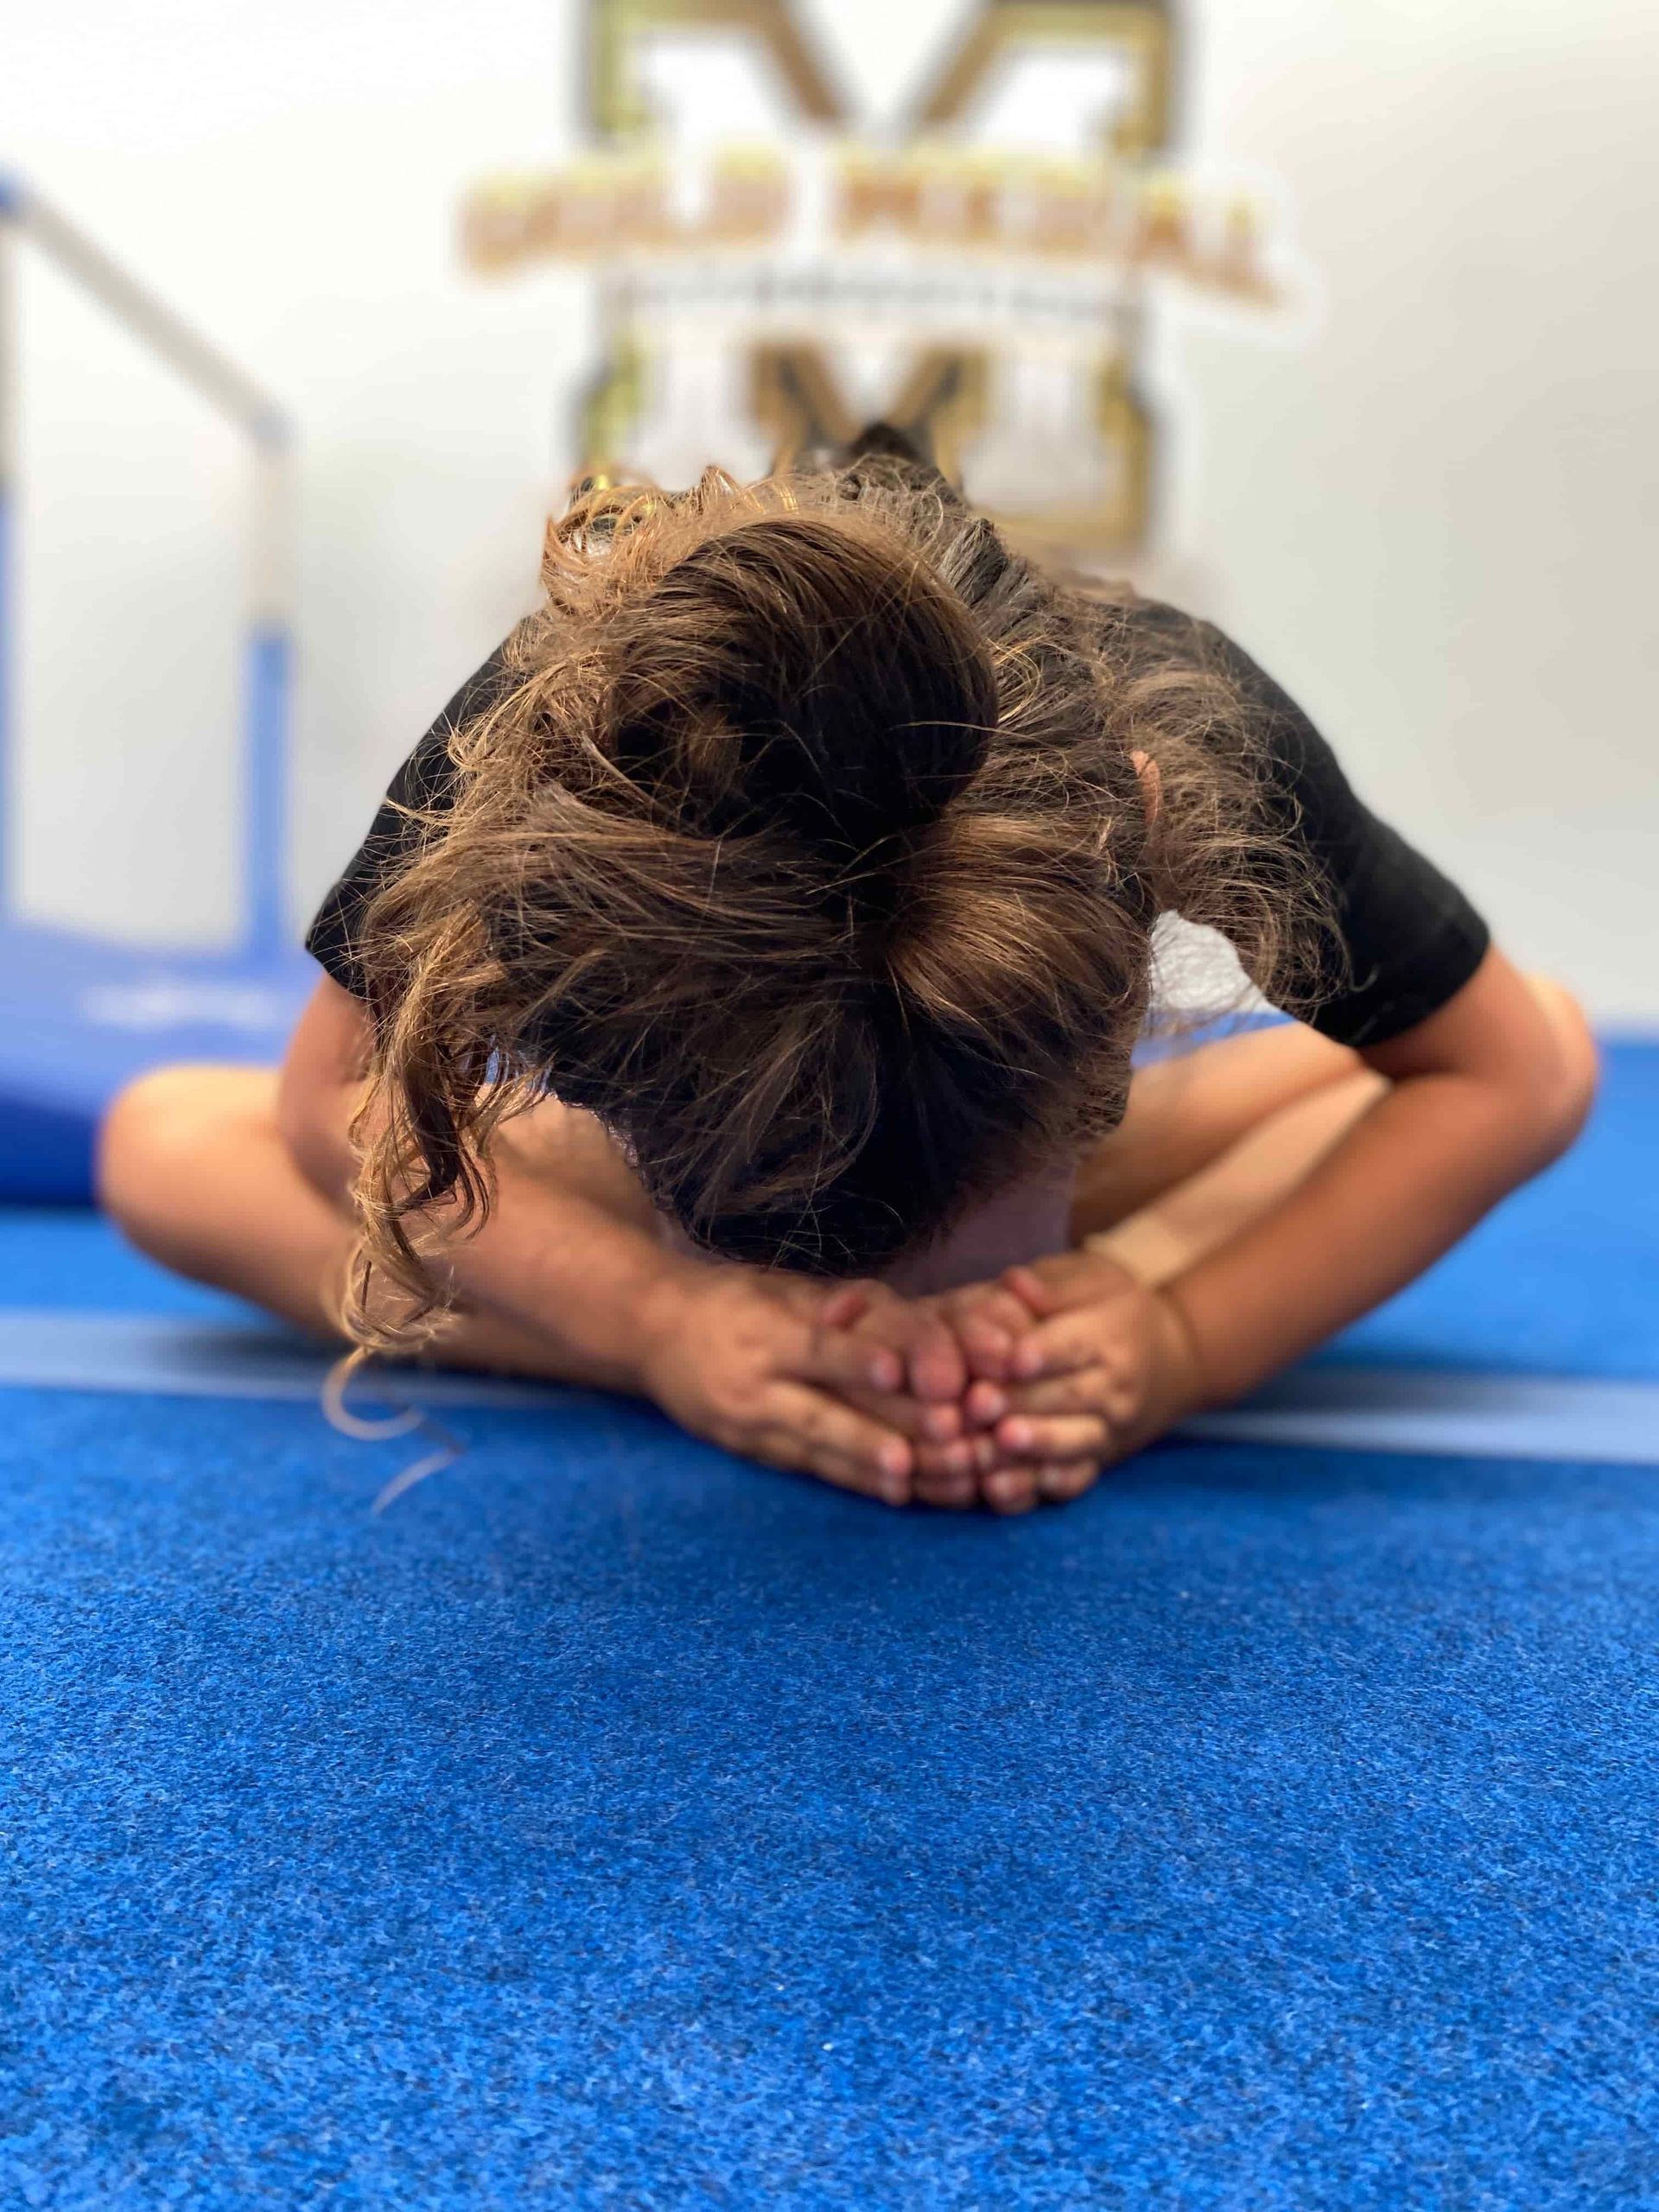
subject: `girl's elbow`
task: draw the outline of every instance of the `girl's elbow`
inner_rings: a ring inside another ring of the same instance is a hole
[[[276,1103],[276,1130],[292,1164],[317,1192],[333,1205],[343,1205],[349,1189],[353,1165],[347,1134],[353,1101],[346,1085],[318,1080],[314,1071],[284,1068],[279,1079]]]
[[[1582,1134],[1593,1108],[1599,1086],[1600,1060],[1594,1038],[1581,1006],[1567,988],[1546,978],[1533,976],[1528,980],[1548,1020],[1554,1050],[1542,1058],[1530,1100],[1535,1118],[1541,1170],[1562,1156]]]
[[[363,1007],[331,977],[323,977],[302,1014],[279,1073],[276,1096],[276,1130],[293,1164],[318,1192],[334,1205],[345,1204],[356,1171],[349,1133],[359,1100],[370,1042],[369,1023]]]

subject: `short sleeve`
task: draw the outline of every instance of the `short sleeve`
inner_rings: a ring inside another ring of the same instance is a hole
[[[452,802],[455,777],[449,750],[452,734],[495,702],[507,687],[505,645],[461,687],[399,768],[360,846],[318,908],[305,938],[306,949],[333,979],[359,999],[367,995],[359,949],[363,920],[375,895],[415,855],[422,830],[406,810],[442,811]]]
[[[1232,639],[1206,623],[1199,630],[1243,696],[1262,715],[1281,804],[1295,834],[1306,839],[1327,881],[1349,970],[1342,984],[1307,1017],[1319,1033],[1353,1047],[1376,1046],[1408,1030],[1439,1010],[1471,978],[1491,944],[1489,927],[1460,889],[1402,835],[1372,812],[1354,791],[1329,744],[1299,706]]]

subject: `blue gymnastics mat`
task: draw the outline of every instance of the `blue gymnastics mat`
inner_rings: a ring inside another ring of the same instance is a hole
[[[896,1514],[732,1461],[636,1406],[588,1394],[445,1406],[462,1456],[376,1518],[368,1505],[411,1446],[348,1443],[321,1422],[302,1350],[211,1294],[167,1283],[84,1216],[0,1217],[13,1382],[0,1392],[7,1662],[0,2202],[82,2212],[121,2207],[709,2208],[1171,2208],[1171,2212],[1525,2212],[1659,2206],[1658,1457],[1605,1460],[1175,1441],[1145,1455],[1075,1507],[1014,1523]],[[1418,1289],[1343,1342],[1312,1379],[1408,1406],[1426,1376],[1477,1375],[1495,1403],[1551,1376],[1659,1400],[1651,1154],[1659,1056],[1625,1050],[1588,1142]],[[86,1388],[25,1382],[29,1330],[86,1332]],[[137,1371],[168,1332],[221,1349],[225,1389]]]
[[[1651,1471],[1188,1447],[1160,1450],[1075,1510],[1009,1526],[896,1516],[739,1466],[622,1408],[465,1416],[467,1459],[374,1522],[366,1498],[395,1459],[327,1438],[308,1409],[17,1395],[7,1402],[9,1847],[3,2201],[49,2207],[893,2207],[1632,2208],[1659,2203],[1654,1618],[1659,1598],[1659,1484]]]

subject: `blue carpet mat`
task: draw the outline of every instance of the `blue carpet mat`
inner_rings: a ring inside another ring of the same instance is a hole
[[[44,2206],[799,2207],[1548,2208],[1659,2205],[1659,1923],[1655,1890],[1659,1483],[1638,1471],[1164,1449],[1073,1510],[1014,1525],[889,1516],[682,1442],[645,1412],[586,1400],[561,1420],[467,1414],[468,1458],[378,1522],[365,1506],[396,1455],[322,1436],[305,1408],[89,1399],[19,1393],[7,1400],[9,1971],[0,2201]]]
[[[1659,1468],[1172,1445],[1147,1455],[1075,1508],[1014,1524],[888,1514],[692,1444],[644,1408],[573,1393],[556,1412],[446,1410],[465,1455],[377,1520],[368,1503],[411,1449],[339,1440],[306,1402],[0,1390],[4,1738],[0,1900],[0,2203],[80,2212],[172,2206],[664,2212],[1156,2208],[1158,2212],[1638,2212],[1659,2206]],[[1592,1139],[1414,1291],[1343,1341],[1347,1360],[1635,1378],[1659,1374],[1658,1054],[1619,1052]],[[223,1322],[245,1309],[158,1275],[84,1216],[0,1215],[0,1261],[10,1303]]]

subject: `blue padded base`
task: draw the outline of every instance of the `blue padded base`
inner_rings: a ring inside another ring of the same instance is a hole
[[[181,1059],[275,1064],[318,971],[298,950],[270,961],[143,952],[48,930],[10,925],[0,930],[0,1202],[80,1204],[91,1198],[93,1138],[104,1106],[125,1081],[150,1067]]]

